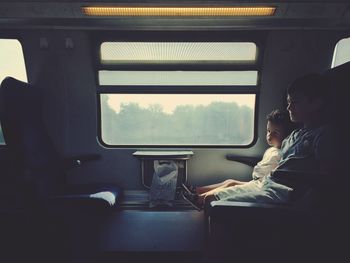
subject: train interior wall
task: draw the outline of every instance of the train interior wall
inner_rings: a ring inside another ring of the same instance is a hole
[[[132,154],[137,148],[106,148],[100,144],[98,137],[97,83],[94,65],[94,47],[90,41],[93,36],[93,31],[73,30],[18,30],[15,35],[20,39],[23,46],[29,82],[41,87],[45,94],[45,107],[44,116],[48,131],[58,150],[64,155],[87,153],[98,153],[102,155],[101,160],[87,164],[72,171],[69,176],[70,182],[76,184],[96,182],[109,182],[118,184],[126,191],[142,191],[140,163]],[[321,72],[329,68],[335,45],[340,38],[347,36],[345,32],[322,30],[273,30],[268,32],[264,49],[258,100],[257,143],[250,148],[220,148],[216,149],[194,148],[194,155],[188,163],[188,181],[198,185],[212,183],[233,177],[239,180],[250,180],[251,167],[225,160],[225,154],[232,153],[247,155],[261,155],[267,146],[265,139],[266,122],[265,117],[272,109],[285,107],[285,89],[291,81],[307,72]],[[162,261],[172,255],[176,258],[176,252],[198,252],[203,250],[204,235],[204,213],[193,210],[163,211],[151,211],[145,208],[131,210],[122,209],[107,215],[78,216],[74,218],[77,244],[84,243],[83,240],[95,239],[93,244],[108,255],[118,252],[122,259],[124,252],[175,252],[162,256]],[[0,147],[0,154],[2,173],[11,177],[11,171],[8,167],[6,147]],[[65,45],[66,38],[71,38],[75,48],[67,49]],[[40,39],[47,39],[48,46],[40,46]],[[72,218],[70,214],[65,216],[68,220]],[[193,253],[191,259],[198,255]],[[230,34],[236,34],[233,30]]]

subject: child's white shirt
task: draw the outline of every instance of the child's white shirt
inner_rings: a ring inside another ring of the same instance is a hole
[[[281,158],[281,150],[275,147],[269,147],[265,152],[261,161],[257,163],[257,164],[254,168],[252,174],[253,179],[256,180],[262,179],[264,177],[268,175],[277,167],[279,162]]]
[[[249,181],[244,184],[227,187],[222,189],[218,189],[214,194],[219,200],[231,201],[250,202],[275,203],[284,203],[288,202],[290,194],[292,189],[286,186],[277,183],[271,180],[270,175],[271,171],[275,170],[277,167],[281,158],[281,151],[274,147],[269,147],[265,152],[261,161],[254,167],[253,171],[252,176],[254,180]]]

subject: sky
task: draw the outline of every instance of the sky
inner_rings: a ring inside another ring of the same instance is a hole
[[[27,78],[24,60],[23,55],[22,46],[18,40],[8,39],[0,39],[0,82],[7,76],[11,76],[20,80],[27,82]]]
[[[127,104],[133,102],[139,104],[143,108],[147,108],[153,104],[161,104],[165,113],[172,114],[177,105],[190,105],[197,106],[201,105],[206,106],[213,102],[236,102],[240,106],[244,105],[254,109],[255,99],[255,95],[239,94],[148,94],[109,94],[108,105],[119,114],[121,103]]]
[[[340,40],[336,46],[335,53],[334,57],[333,55],[332,67],[334,67],[340,65],[349,61],[350,59],[350,38],[345,38],[341,40]]]

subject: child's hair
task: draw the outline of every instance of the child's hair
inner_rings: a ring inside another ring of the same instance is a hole
[[[320,98],[323,100],[327,99],[328,93],[328,88],[325,80],[323,76],[317,73],[310,73],[308,74],[303,76],[295,80],[287,89],[287,94],[291,95],[297,92],[299,93],[299,92],[303,94],[309,99]]]
[[[275,109],[267,115],[266,119],[273,124],[281,125],[282,127],[285,131],[287,135],[291,133],[296,127],[296,125],[290,120],[289,113],[286,111],[282,111],[278,109]]]

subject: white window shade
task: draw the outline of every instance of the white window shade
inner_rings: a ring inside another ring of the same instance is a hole
[[[172,63],[186,63],[195,64],[209,62],[227,62],[255,62],[256,58],[256,47],[255,43],[249,42],[105,42],[101,44],[101,64],[108,64],[139,63]]]

